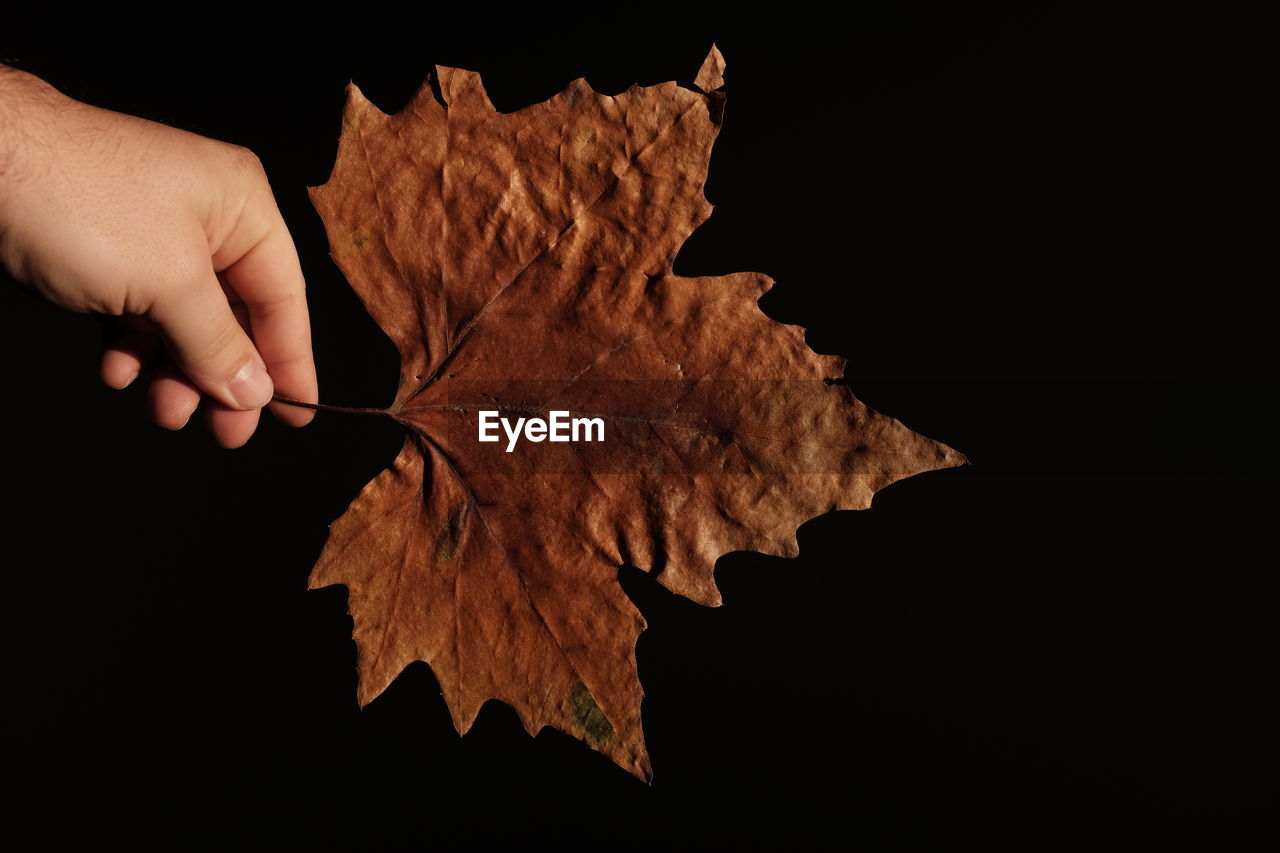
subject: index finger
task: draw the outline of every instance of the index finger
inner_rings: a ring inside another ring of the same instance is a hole
[[[251,335],[278,393],[305,402],[318,402],[318,386],[312,349],[309,317],[305,294],[305,284],[296,249],[282,217],[272,202],[265,234],[221,273],[226,284],[248,309]],[[276,417],[293,426],[302,426],[314,419],[315,411],[274,401],[269,406]]]

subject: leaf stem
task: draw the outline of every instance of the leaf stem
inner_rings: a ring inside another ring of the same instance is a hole
[[[307,403],[278,394],[273,394],[273,400],[287,404],[320,411],[330,411],[348,414],[381,415],[389,414],[388,409],[378,408],[347,407],[315,403]]]

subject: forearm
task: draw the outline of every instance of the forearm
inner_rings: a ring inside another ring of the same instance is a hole
[[[4,228],[15,186],[34,172],[41,161],[39,154],[46,144],[42,139],[43,131],[48,129],[61,102],[69,100],[48,83],[29,73],[0,64],[0,234]]]
[[[22,271],[21,253],[11,238],[20,211],[18,197],[22,188],[39,178],[46,170],[51,159],[48,155],[59,115],[75,102],[35,75],[0,64],[0,269],[5,269],[20,280],[27,280]]]

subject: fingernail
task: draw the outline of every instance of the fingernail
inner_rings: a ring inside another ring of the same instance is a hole
[[[245,409],[260,408],[270,401],[273,389],[272,383],[264,367],[252,358],[237,373],[230,383],[229,388],[231,395],[240,406]]]

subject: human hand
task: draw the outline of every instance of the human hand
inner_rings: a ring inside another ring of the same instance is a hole
[[[206,394],[208,427],[221,446],[238,447],[250,438],[274,390],[300,401],[315,402],[318,394],[303,279],[297,253],[258,158],[246,149],[154,122],[77,102],[32,75],[0,65],[0,262],[16,278],[62,308],[121,316],[122,334],[105,348],[100,377],[113,388],[127,388],[146,366],[154,366],[147,398],[152,417],[163,428],[182,429]],[[315,416],[313,410],[272,402],[272,413],[288,425],[303,426]]]

